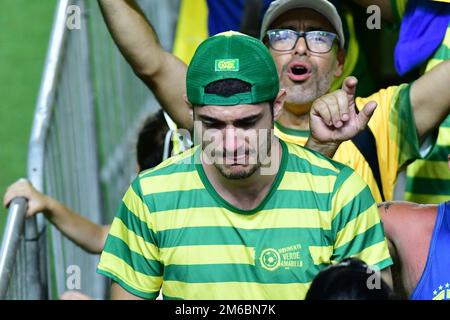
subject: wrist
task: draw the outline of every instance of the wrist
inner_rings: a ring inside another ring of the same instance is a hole
[[[50,218],[55,210],[56,210],[57,202],[52,198],[46,195],[43,195],[42,204],[42,213],[48,218]]]
[[[317,139],[313,136],[310,136],[308,139],[307,144],[309,144],[309,145],[323,149],[336,148],[340,145],[342,141],[321,141]]]
[[[328,157],[332,158],[334,155],[341,142],[339,141],[331,141],[323,142],[318,140],[311,136],[310,136],[305,146],[306,147],[322,154]]]

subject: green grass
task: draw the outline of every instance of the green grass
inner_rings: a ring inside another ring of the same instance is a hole
[[[19,178],[26,175],[26,168],[28,144],[36,101],[52,24],[57,0],[0,0],[0,90],[1,94],[0,103],[0,117],[2,124],[0,128],[0,192],[2,200],[7,186]],[[2,233],[4,226],[7,211],[3,207],[0,211],[0,232]]]

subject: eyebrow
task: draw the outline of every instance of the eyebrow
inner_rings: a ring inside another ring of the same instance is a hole
[[[221,123],[224,121],[222,121],[219,119],[218,119],[204,115],[198,115],[199,118],[203,121],[216,122]]]
[[[291,30],[296,31],[297,27],[290,25],[288,26],[281,26],[278,28],[276,29],[287,29]]]
[[[250,122],[256,120],[258,120],[262,115],[261,113],[257,113],[259,114],[252,115],[242,118],[237,119],[232,123],[237,123]],[[199,118],[203,121],[214,122],[219,124],[226,123],[220,119],[204,115],[198,115]]]
[[[306,31],[327,31],[324,27],[314,26],[308,26],[306,29]]]
[[[324,27],[316,26],[309,26],[307,27],[306,28],[306,32],[311,31],[327,31]],[[297,31],[297,27],[293,26],[282,26],[278,28],[281,29],[287,29],[295,31]]]
[[[258,114],[257,114],[242,118],[238,119],[235,121],[233,122],[236,124],[250,122],[259,120],[259,118],[263,115],[260,113]]]

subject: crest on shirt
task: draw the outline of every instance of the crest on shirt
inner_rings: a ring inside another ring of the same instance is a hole
[[[433,300],[450,300],[450,285],[448,282],[444,285],[441,285],[433,291]]]
[[[276,249],[274,248],[267,248],[262,251],[259,258],[260,263],[263,268],[269,271],[274,271],[281,267],[287,268],[294,267],[303,267],[303,262],[301,259],[300,250],[302,247],[300,243],[293,245]]]

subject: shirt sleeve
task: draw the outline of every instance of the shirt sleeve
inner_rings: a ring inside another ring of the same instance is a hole
[[[158,296],[162,281],[163,267],[159,260],[159,251],[157,245],[154,228],[152,220],[152,216],[143,198],[138,176],[127,191],[125,195],[114,219],[102,253],[99,264],[97,268],[97,272],[110,278],[116,282],[124,289],[133,294],[142,298],[150,299],[154,299]]]
[[[377,207],[369,188],[359,175],[349,168],[345,167],[340,174],[336,182],[335,191],[333,198],[333,210],[332,229],[335,239],[331,261],[335,263],[349,257],[355,257],[360,259],[369,265],[383,269],[393,264],[388,249],[388,245]]]
[[[389,186],[395,184],[398,173],[404,169],[409,164],[415,160],[427,155],[420,152],[420,144],[410,100],[410,84],[403,84],[399,86],[394,86],[381,90],[367,98],[357,98],[355,102],[360,111],[368,101],[376,101],[378,105],[371,119],[368,124],[376,140],[377,154],[382,181],[384,185]],[[435,139],[430,143],[434,145]]]

